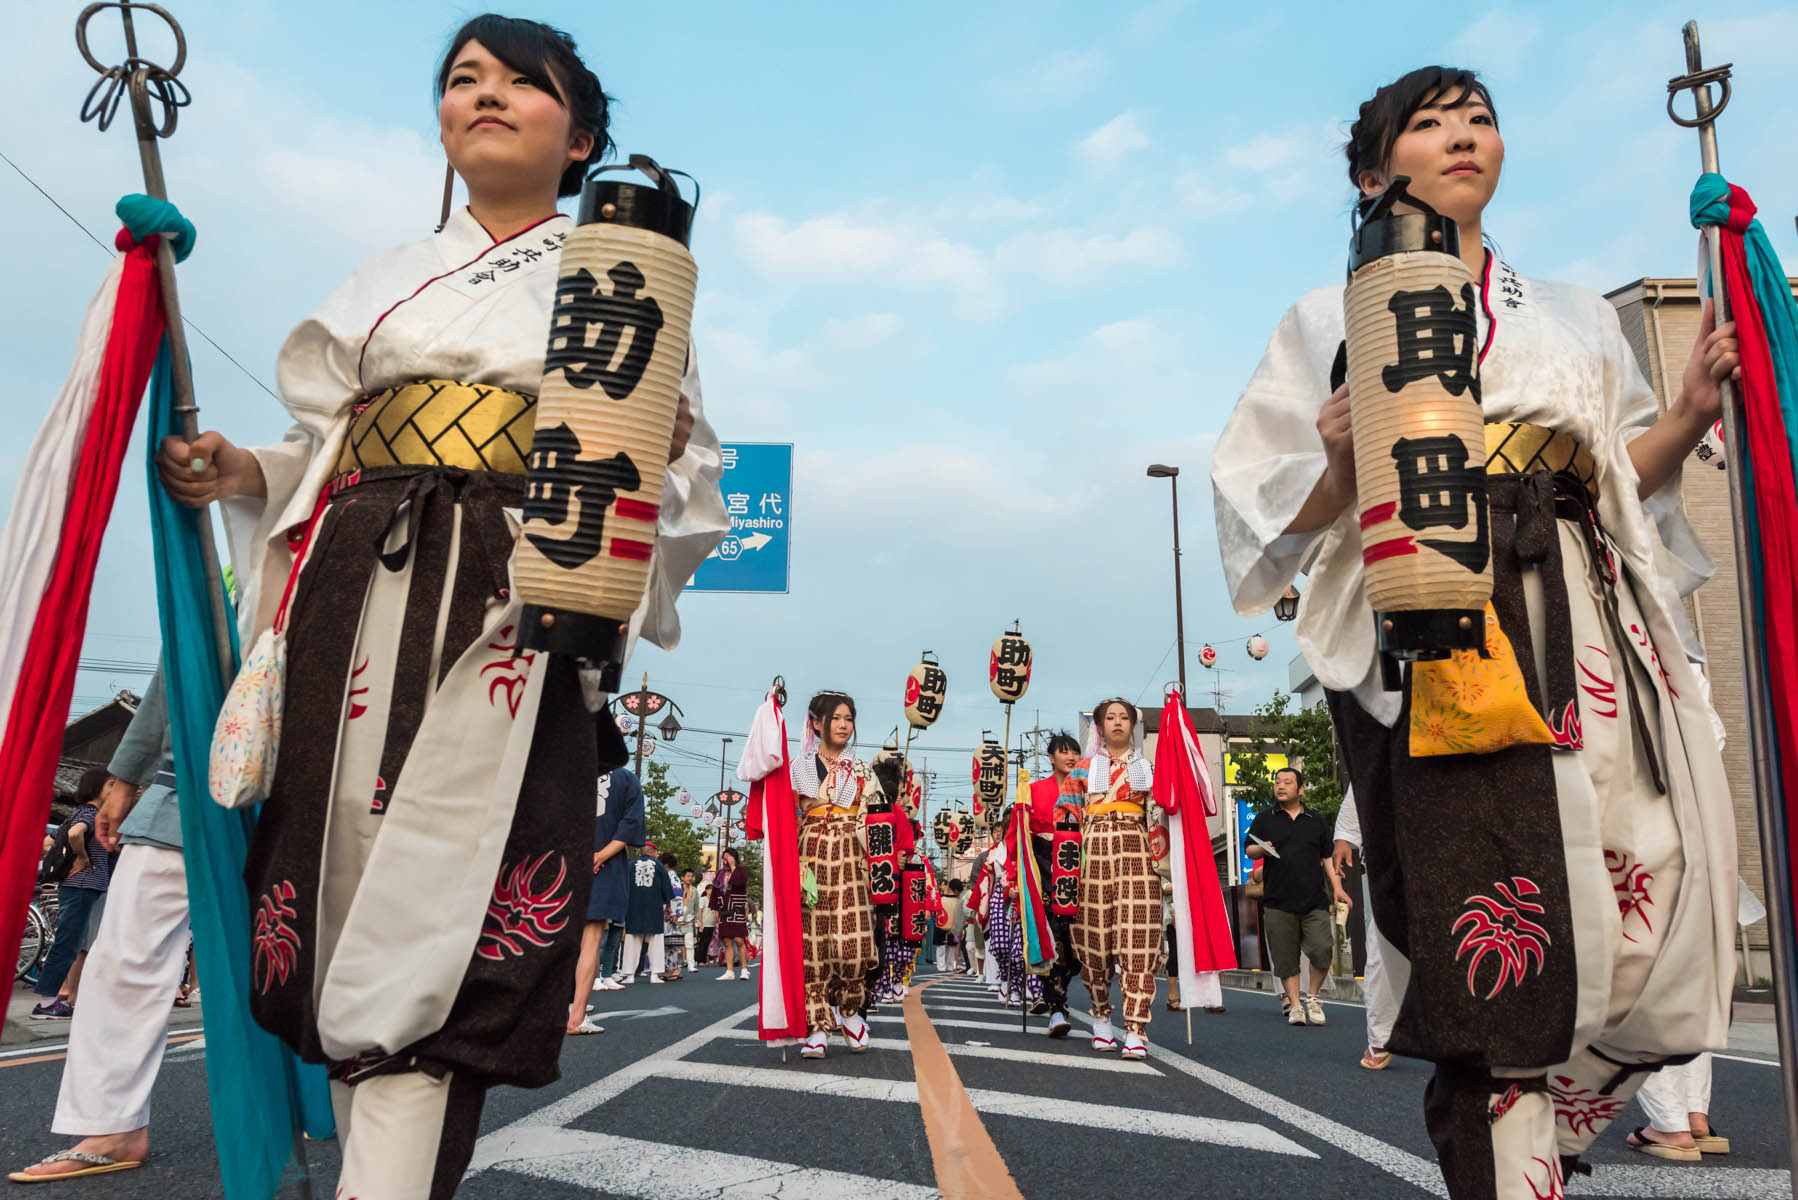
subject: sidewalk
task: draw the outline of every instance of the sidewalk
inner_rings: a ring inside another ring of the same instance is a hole
[[[1773,1003],[1739,1000],[1735,1003],[1726,1052],[1776,1062],[1779,1056]],[[1221,982],[1224,987],[1272,993],[1278,992],[1278,983],[1269,972],[1257,970],[1223,971]],[[1361,977],[1335,975],[1321,994],[1332,1001],[1357,1004],[1364,1003]]]
[[[28,984],[15,982],[8,1001],[3,1030],[0,1034],[0,1047],[27,1046],[36,1043],[66,1042],[71,1022],[67,1020],[32,1020],[29,1015],[38,999]],[[197,1002],[186,1008],[174,1007],[172,994],[169,1012],[171,1029],[198,1030],[201,1025],[202,1004]]]

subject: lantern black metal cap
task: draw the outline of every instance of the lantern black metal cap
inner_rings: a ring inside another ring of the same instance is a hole
[[[624,624],[615,619],[528,604],[523,607],[520,621],[519,649],[570,655],[587,660],[588,664],[601,669],[601,690],[613,694],[619,690],[627,638]]]
[[[1397,175],[1383,192],[1363,199],[1356,205],[1349,252],[1348,274],[1352,276],[1362,265],[1384,256],[1409,251],[1433,251],[1459,256],[1459,228],[1453,220],[1443,216],[1408,191],[1409,176]],[[1394,206],[1401,203],[1418,211],[1396,212]]]
[[[1433,661],[1446,658],[1454,651],[1484,649],[1485,619],[1483,610],[1418,610],[1376,613],[1375,618],[1381,656],[1389,662]],[[1386,673],[1387,690],[1397,690],[1392,681],[1396,673]]]
[[[630,226],[662,234],[690,247],[691,230],[699,201],[699,187],[688,173],[662,167],[647,155],[632,155],[627,163],[602,166],[591,172],[583,185],[576,225],[607,224]],[[636,170],[652,180],[653,187],[600,177],[608,172]],[[681,194],[674,176],[683,177],[694,183],[694,197],[690,203]]]

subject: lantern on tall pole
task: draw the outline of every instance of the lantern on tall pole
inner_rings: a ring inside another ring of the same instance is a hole
[[[1492,595],[1484,427],[1478,370],[1477,284],[1460,254],[1457,224],[1407,192],[1408,177],[1396,175],[1384,192],[1360,202],[1350,246],[1348,283],[1344,298],[1347,381],[1351,395],[1358,506],[1367,594],[1374,610],[1384,686],[1397,690],[1403,661],[1447,658],[1450,652],[1483,646],[1485,608]]]
[[[1007,768],[1007,757],[1004,746],[990,738],[990,734],[983,731],[983,742],[974,755],[973,781],[974,785],[974,813],[988,832],[997,827],[1002,814]]]
[[[910,776],[909,751],[915,732],[931,727],[941,714],[946,696],[947,677],[932,651],[923,650],[919,664],[910,669],[905,683],[904,706],[907,728],[905,747],[902,761],[903,769],[902,779]],[[923,822],[924,814],[921,804],[918,810],[918,819]]]
[[[1009,766],[1010,750],[1009,735],[1013,705],[1025,695],[1029,685],[1033,662],[1032,648],[1019,630],[1019,622],[1014,621],[1013,629],[1000,635],[993,644],[989,660],[989,684],[993,693],[1004,705],[1006,717],[999,787],[999,799],[1002,805],[1004,797],[1010,795]]]
[[[563,245],[528,470],[522,534],[513,557],[514,583],[523,602],[520,648],[572,654],[601,669],[601,689],[616,691],[627,647],[627,628],[648,584],[667,463],[688,356],[696,267],[688,248],[696,203],[682,198],[671,172],[645,156],[632,155],[628,164],[598,168],[584,185],[576,225]],[[635,170],[648,177],[652,187],[599,177],[616,170]]]

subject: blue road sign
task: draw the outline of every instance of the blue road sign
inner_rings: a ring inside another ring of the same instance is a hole
[[[722,446],[723,468],[721,487],[733,525],[719,546],[699,567],[686,590],[717,592],[782,593],[789,592],[792,464],[792,443],[727,443]]]

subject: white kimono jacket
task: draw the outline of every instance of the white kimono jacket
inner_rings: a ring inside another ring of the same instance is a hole
[[[267,499],[233,498],[223,506],[243,594],[239,610],[245,645],[271,623],[294,561],[287,535],[308,520],[322,488],[332,478],[358,399],[424,376],[493,385],[535,395],[541,384],[562,240],[574,223],[558,214],[497,243],[464,208],[435,236],[372,256],[288,337],[276,363],[280,396],[296,423],[280,444],[252,449],[267,480]],[[507,720],[498,720],[478,675],[483,636],[460,657],[422,719],[366,867],[324,860],[316,992],[318,1033],[333,1059],[403,1047],[443,1027],[479,935],[517,803],[542,691],[542,671],[534,671]],[[722,469],[719,442],[704,415],[693,358],[681,387],[696,420],[687,450],[667,471],[651,578],[628,631],[672,649],[679,638],[677,594],[730,526],[717,482]],[[517,621],[521,604],[514,592],[504,609],[488,614],[487,630]],[[432,798],[429,804],[405,803],[401,793]],[[356,818],[333,807],[331,825]]]

